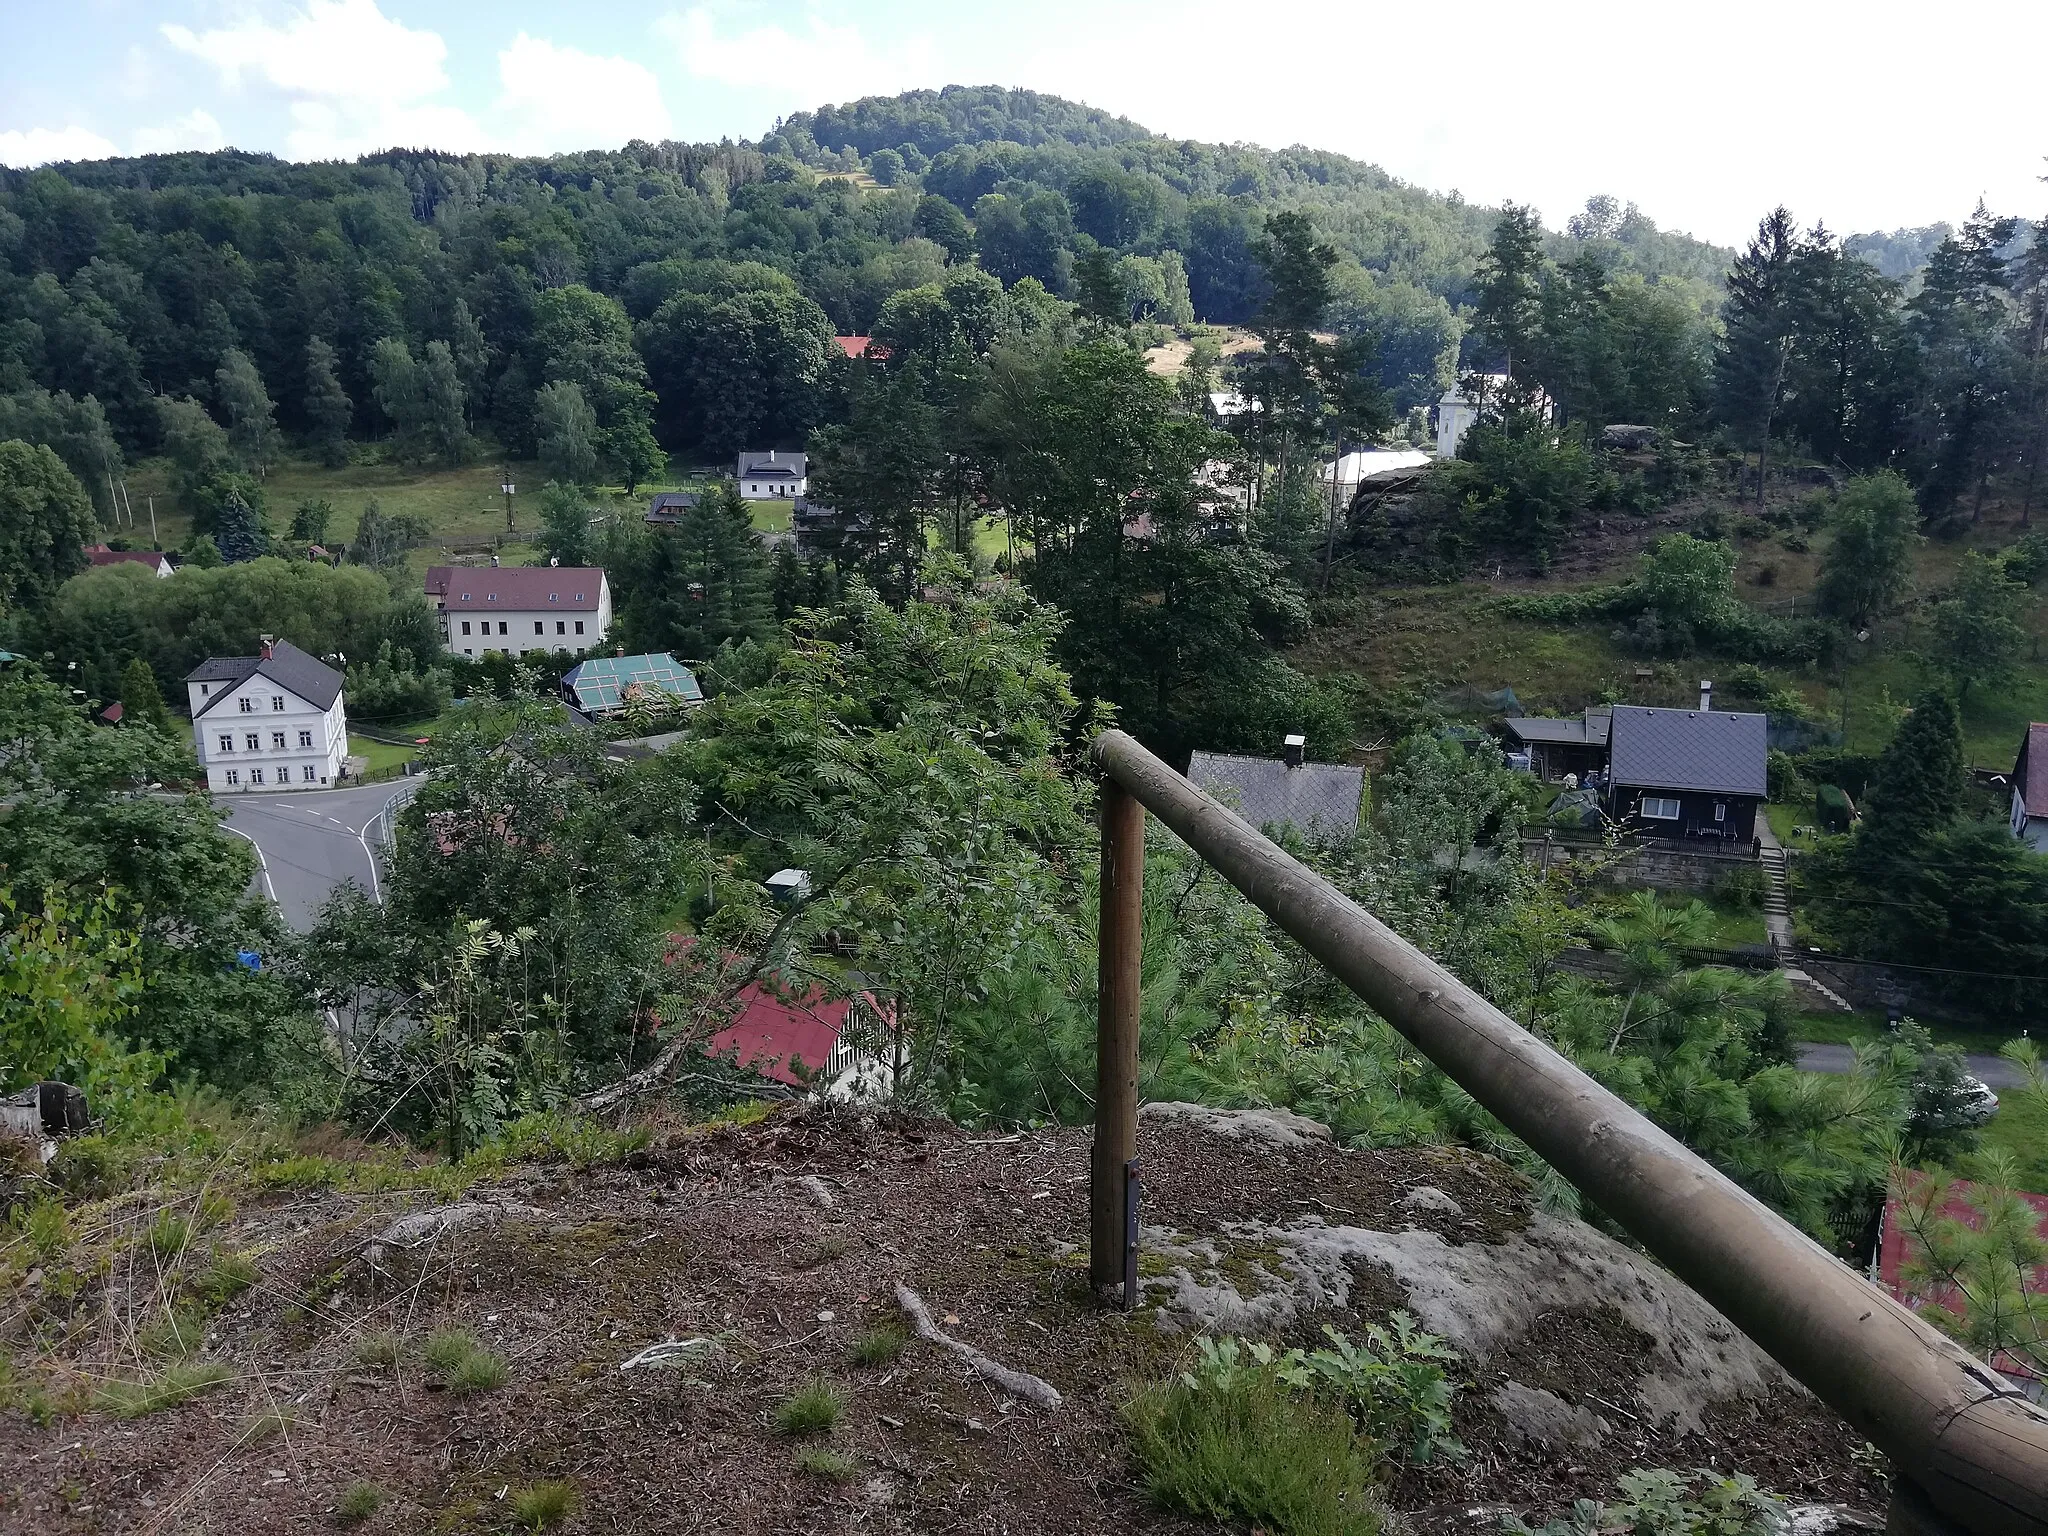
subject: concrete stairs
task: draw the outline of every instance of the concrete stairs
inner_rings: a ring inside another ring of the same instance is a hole
[[[1759,814],[1760,861],[1766,884],[1763,907],[1766,929],[1782,972],[1795,988],[1803,989],[1835,1009],[1853,1012],[1853,1006],[1839,994],[1798,966],[1794,930],[1789,907],[1786,853]]]

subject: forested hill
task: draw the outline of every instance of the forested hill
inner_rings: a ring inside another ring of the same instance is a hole
[[[1135,123],[1036,92],[969,87],[874,98],[794,116],[757,142],[633,144],[619,150],[536,158],[391,150],[354,162],[295,165],[266,155],[220,152],[90,162],[0,175],[0,390],[92,396],[129,455],[163,447],[158,395],[212,400],[231,350],[252,359],[284,428],[302,436],[344,395],[355,431],[390,429],[371,353],[395,338],[418,353],[446,343],[476,424],[516,452],[531,452],[535,396],[552,364],[535,338],[549,334],[548,295],[583,288],[624,308],[618,327],[557,316],[553,331],[597,324],[615,343],[627,323],[662,399],[655,426],[669,448],[727,449],[696,397],[747,395],[762,404],[734,430],[796,437],[815,415],[783,368],[757,390],[678,378],[680,348],[693,357],[730,353],[728,373],[829,351],[831,333],[869,333],[890,297],[974,264],[1010,288],[1027,278],[1060,295],[1072,292],[1075,259],[1098,244],[1119,251],[1134,318],[1224,324],[1246,321],[1262,299],[1263,271],[1253,256],[1269,212],[1303,207],[1345,257],[1328,320],[1339,330],[1371,332],[1382,380],[1405,406],[1429,397],[1449,372],[1495,211],[1404,185],[1375,167],[1323,151],[1175,142]],[[1552,239],[1558,256],[1595,249],[1615,273],[1676,286],[1700,310],[1712,308],[1729,252],[1660,231],[1629,207],[1599,198]],[[729,310],[716,325],[707,314],[649,330],[657,309],[681,297]]]

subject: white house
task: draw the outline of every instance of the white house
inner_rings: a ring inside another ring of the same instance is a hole
[[[603,569],[583,567],[464,567],[434,566],[425,573],[426,600],[436,609],[449,653],[476,658],[494,650],[515,657],[531,652],[582,652],[602,643],[612,621],[612,599]]]
[[[341,673],[288,642],[264,637],[258,656],[208,659],[186,678],[197,753],[212,791],[273,791],[329,785],[339,779],[348,744]]]
[[[2010,826],[2014,835],[2036,852],[2048,853],[2048,723],[2030,723],[2018,753],[2011,782]]]
[[[742,452],[737,459],[737,481],[742,499],[793,499],[807,494],[807,454],[780,452],[771,449],[765,452]]]

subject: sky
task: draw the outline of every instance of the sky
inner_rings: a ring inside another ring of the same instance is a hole
[[[757,137],[792,110],[945,83],[1019,85],[1084,101],[1178,138],[1327,148],[1375,163],[1407,182],[1481,203],[1532,202],[1555,228],[1595,193],[1634,201],[1660,225],[1733,245],[1774,202],[1841,233],[1961,221],[1981,197],[1996,211],[2039,216],[2048,205],[2048,124],[2033,77],[2048,49],[2048,7],[2039,0],[1978,0],[1963,21],[1894,0],[1719,0],[1712,6],[1620,0],[1460,0],[1455,6],[1356,0],[1040,0],[1010,6],[959,0],[579,0],[572,5],[496,0],[0,0],[0,164],[230,146],[302,159],[347,158],[392,145],[528,153],[616,147],[631,139]]]

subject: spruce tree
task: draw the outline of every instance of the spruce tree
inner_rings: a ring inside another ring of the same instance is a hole
[[[1518,363],[1526,366],[1534,350],[1540,319],[1541,276],[1544,265],[1541,222],[1532,207],[1505,204],[1486,253],[1480,258],[1476,275],[1477,294],[1473,314],[1473,331],[1501,351],[1507,374],[1514,377]]]
[[[269,536],[258,510],[239,490],[229,490],[215,514],[213,537],[222,559],[226,564],[237,564],[256,559],[269,551]]]
[[[119,683],[119,699],[123,706],[125,723],[144,723],[166,731],[171,729],[172,723],[153,671],[145,659],[139,656],[131,659],[122,672]]]
[[[1954,703],[1944,691],[1931,690],[1920,697],[1879,759],[1859,840],[1869,853],[1884,858],[1902,856],[1953,821],[1961,809],[1964,780],[1964,758],[1960,722]]]
[[[664,540],[671,569],[663,604],[672,649],[691,659],[706,658],[725,642],[761,638],[774,631],[775,613],[770,587],[771,565],[752,526],[751,513],[733,485],[728,481],[702,496],[696,506],[686,511],[676,529]]]
[[[306,387],[304,411],[311,430],[312,441],[321,462],[329,467],[339,467],[348,461],[347,433],[354,409],[339,377],[336,352],[330,344],[316,337],[308,342],[306,356]]]
[[[1769,439],[1774,428],[1791,360],[1794,270],[1798,249],[1797,226],[1791,214],[1781,205],[1765,216],[1747,247],[1739,254],[1727,278],[1728,296],[1722,308],[1724,342],[1715,362],[1714,411],[1743,444],[1757,447],[1758,503],[1762,503]]]

